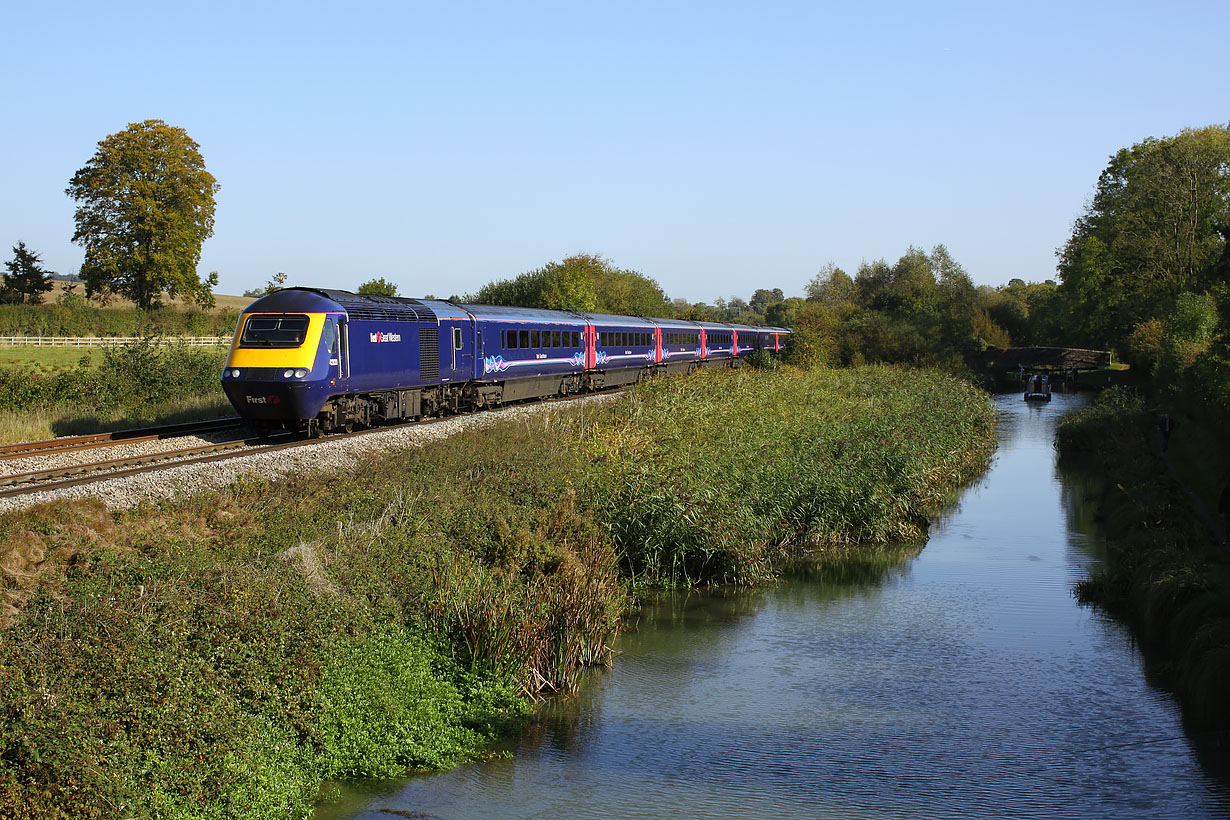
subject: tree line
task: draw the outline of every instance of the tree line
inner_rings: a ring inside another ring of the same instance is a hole
[[[1177,373],[1226,355],[1222,330],[1230,313],[1230,251],[1230,128],[1215,125],[1142,141],[1115,154],[1098,178],[1094,195],[1058,255],[1057,282],[1014,279],[1002,287],[977,286],[942,244],[927,251],[912,247],[894,263],[883,260],[862,263],[852,275],[831,264],[822,267],[800,295],[786,296],[780,288],[768,287],[708,303],[669,298],[654,279],[591,253],[580,253],[487,285],[463,298],[482,303],[793,327],[799,359],[828,364],[875,362],[950,363],[988,346],[1043,344],[1110,349],[1140,369],[1175,381]],[[182,296],[202,306],[212,305],[216,274],[202,278],[196,273],[203,241],[213,233],[217,181],[206,169],[198,146],[183,129],[148,119],[102,139],[90,160],[72,177],[66,192],[76,203],[74,241],[86,249],[80,273],[86,297],[126,296],[143,309],[157,307],[165,296]],[[40,302],[52,279],[37,253],[19,241],[0,281],[0,302]],[[359,292],[395,296],[396,285],[380,277],[360,284]],[[280,272],[265,286],[246,293],[257,297],[284,285],[286,275]]]

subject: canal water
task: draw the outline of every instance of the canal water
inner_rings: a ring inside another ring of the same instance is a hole
[[[992,467],[933,528],[927,547],[895,568],[861,580],[791,582],[769,590],[671,596],[652,604],[621,638],[615,666],[589,675],[578,697],[552,702],[533,728],[511,746],[512,756],[429,776],[349,787],[341,802],[318,811],[318,818],[660,818],[1230,818],[1230,784],[1202,767],[1172,697],[1149,682],[1144,660],[1124,628],[1074,601],[1070,589],[1098,560],[1099,548],[1083,514],[1079,486],[1058,474],[1052,445],[1055,421],[1082,399],[1058,393],[1048,405],[1026,405],[1018,395],[998,397],[1000,447]]]

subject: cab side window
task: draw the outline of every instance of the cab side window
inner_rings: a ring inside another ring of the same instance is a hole
[[[326,317],[323,330],[322,338],[323,344],[327,351],[330,358],[336,358],[338,353],[338,340],[335,320],[331,317]]]

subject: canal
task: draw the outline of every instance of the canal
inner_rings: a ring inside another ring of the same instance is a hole
[[[441,774],[346,788],[341,802],[319,809],[317,818],[663,818],[1230,818],[1230,784],[1203,768],[1171,696],[1149,682],[1144,660],[1124,628],[1074,601],[1070,588],[1098,560],[1099,546],[1082,511],[1080,486],[1058,474],[1052,442],[1057,418],[1083,399],[1059,394],[1047,406],[1026,405],[1017,394],[998,398],[1000,448],[991,468],[934,527],[925,549],[894,568],[867,577],[789,582],[768,590],[666,596],[648,607],[619,641],[616,666],[590,674],[577,697],[552,702],[506,758],[469,765]]]

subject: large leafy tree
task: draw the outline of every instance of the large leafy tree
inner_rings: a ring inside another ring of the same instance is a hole
[[[0,298],[11,298],[15,301],[24,301],[28,298],[31,303],[38,303],[42,301],[42,294],[52,289],[51,277],[52,272],[44,269],[38,254],[27,248],[22,240],[13,248],[14,258],[4,264],[9,273],[3,277],[3,284],[0,288]]]
[[[160,120],[146,120],[101,140],[93,157],[73,177],[66,193],[77,202],[75,242],[86,248],[81,273],[88,295],[116,294],[129,298],[142,308],[158,306],[163,295],[190,297],[203,305],[212,305],[216,273],[202,281],[197,272],[203,241],[213,234],[217,181],[206,169],[197,144],[182,128],[170,126]]]
[[[1123,345],[1139,325],[1167,315],[1181,292],[1203,293],[1217,287],[1217,267],[1226,245],[1221,231],[1230,226],[1230,126],[1211,126],[1188,130],[1166,139],[1151,138],[1116,153],[1100,176],[1093,199],[1075,225],[1072,236],[1059,254],[1060,292],[1073,343],[1115,347]]]
[[[476,303],[662,317],[674,315],[674,310],[658,283],[638,272],[616,268],[609,260],[592,254],[578,254],[508,280],[496,281],[485,286],[467,299]]]

